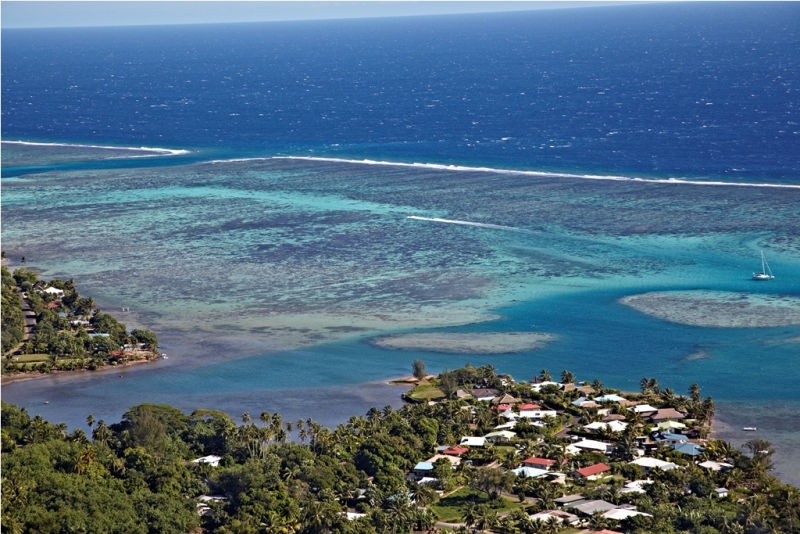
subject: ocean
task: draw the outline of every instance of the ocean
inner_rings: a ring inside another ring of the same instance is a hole
[[[800,484],[800,363],[800,168],[798,95],[800,6],[792,3],[705,3],[600,7],[507,14],[219,25],[2,31],[2,248],[13,262],[24,256],[47,277],[75,278],[81,290],[130,325],[155,329],[169,358],[150,365],[15,383],[4,387],[2,396],[52,420],[80,426],[88,414],[114,422],[133,403],[166,402],[187,410],[205,406],[237,414],[279,410],[291,419],[310,416],[332,426],[375,405],[398,404],[400,389],[383,385],[386,379],[409,374],[412,360],[422,358],[430,371],[490,362],[519,379],[529,379],[544,368],[634,391],[642,377],[653,377],[683,394],[694,381],[717,401],[721,436],[741,444],[741,426],[754,426],[778,447],[776,475]],[[369,343],[377,334],[552,333],[547,346],[495,353],[452,353],[446,345],[433,350],[391,350]],[[776,279],[753,283],[763,249]]]

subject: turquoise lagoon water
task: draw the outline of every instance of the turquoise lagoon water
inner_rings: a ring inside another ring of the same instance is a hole
[[[114,421],[131,405],[142,402],[167,402],[189,411],[201,406],[225,409],[233,415],[277,410],[292,418],[312,416],[332,425],[373,405],[398,404],[400,390],[379,383],[408,373],[412,360],[421,357],[432,371],[489,362],[520,379],[529,379],[545,367],[555,374],[566,368],[587,380],[598,379],[622,390],[636,390],[641,377],[653,377],[683,393],[693,381],[720,403],[720,419],[732,421],[726,437],[736,441],[739,425],[762,427],[759,435],[783,445],[780,475],[797,477],[794,435],[786,428],[798,428],[796,383],[799,376],[800,325],[756,328],[708,328],[668,322],[619,304],[620,297],[657,291],[681,290],[798,296],[797,193],[792,189],[624,182],[357,164],[346,162],[268,159],[107,170],[66,170],[4,178],[4,246],[12,258],[23,254],[47,276],[72,277],[110,311],[128,306],[131,312],[117,312],[129,325],[155,328],[170,359],[138,368],[55,377],[5,386],[3,396],[47,417],[78,426],[88,413]],[[534,331],[556,333],[559,339],[540,351],[501,355],[459,355],[379,349],[363,339],[384,332],[438,331],[460,332]],[[770,284],[750,281],[763,247],[777,276]],[[774,412],[777,401],[786,415],[765,428],[762,410]],[[462,225],[406,218],[411,215],[495,226]],[[725,311],[734,320],[739,309]]]

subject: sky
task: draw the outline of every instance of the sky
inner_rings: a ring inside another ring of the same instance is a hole
[[[610,5],[631,2],[621,1],[386,1],[351,1],[347,2],[325,1],[98,1],[83,2],[63,1],[17,1],[3,0],[0,4],[1,28],[20,28],[75,27],[247,22],[351,18],[403,16],[531,10]]]

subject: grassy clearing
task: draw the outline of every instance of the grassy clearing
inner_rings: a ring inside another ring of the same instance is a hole
[[[433,400],[443,398],[445,397],[444,393],[436,386],[432,385],[421,385],[414,388],[407,393],[408,396],[416,400]]]
[[[25,354],[19,356],[15,361],[22,363],[31,363],[48,362],[50,359],[49,355],[45,354]]]
[[[441,521],[448,522],[461,522],[464,512],[469,504],[493,503],[493,508],[499,513],[515,509],[525,505],[519,502],[502,497],[495,501],[490,501],[485,493],[473,489],[468,487],[462,487],[449,495],[441,499],[434,505],[429,507],[435,512]]]

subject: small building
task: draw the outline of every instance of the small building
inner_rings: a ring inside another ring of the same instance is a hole
[[[603,473],[610,472],[610,467],[602,463],[598,463],[593,465],[576,470],[572,475],[576,478],[584,478],[588,480],[595,480],[604,476]]]
[[[521,467],[511,470],[516,476],[526,478],[536,478],[545,475],[549,473],[547,470],[530,467]]]
[[[583,495],[577,494],[572,494],[568,495],[554,499],[554,503],[560,506],[565,507],[569,507],[571,504],[587,500]]]
[[[584,451],[593,452],[600,452],[604,454],[608,454],[614,450],[614,444],[594,440],[584,439],[571,444],[566,447],[566,453],[574,455]]]
[[[720,471],[725,471],[733,469],[733,465],[728,463],[712,461],[709,460],[698,464],[698,466],[709,471],[719,472]]]
[[[567,508],[576,510],[581,514],[590,516],[598,512],[607,512],[605,511],[616,509],[618,505],[602,500],[587,500],[568,505]]]
[[[541,521],[547,523],[553,518],[557,520],[559,524],[565,525],[575,526],[579,525],[581,521],[578,516],[570,513],[558,510],[547,510],[529,516],[531,521]]]
[[[52,287],[49,287],[45,289],[44,288],[43,292],[48,294],[53,295],[59,298],[63,298],[65,294],[63,290]]]
[[[465,436],[460,440],[460,445],[470,447],[484,447],[486,444],[486,439],[483,437],[479,437]]]
[[[666,471],[679,467],[676,464],[655,458],[649,457],[642,457],[628,463],[630,464],[639,466],[645,474],[649,474],[652,470],[657,468]]]
[[[729,493],[728,489],[724,488],[715,488],[715,493],[718,498],[722,498],[727,497]]]
[[[647,404],[643,404],[639,405],[636,405],[632,408],[635,413],[644,414],[649,414],[657,412],[658,408],[651,406]]]
[[[548,470],[556,463],[555,460],[545,458],[535,457],[531,457],[522,461],[522,465],[527,467],[531,467]]]
[[[654,482],[651,480],[634,480],[636,481],[627,482],[623,488],[619,490],[619,493],[645,493],[644,485],[652,484]]]
[[[191,463],[202,464],[208,465],[212,467],[218,467],[222,457],[214,455],[210,455],[201,457],[191,461]]]
[[[607,430],[613,432],[623,432],[626,428],[628,426],[627,423],[620,421],[613,421],[609,422],[594,422],[584,426],[583,429],[589,432],[597,433],[603,430]]]
[[[701,455],[705,449],[702,447],[694,443],[684,442],[685,443],[680,443],[673,446],[673,450],[694,457]]]
[[[639,512],[634,509],[620,508],[615,509],[607,511],[602,514],[605,518],[617,521],[621,521],[637,515],[643,515],[648,517],[652,517],[652,515],[641,512]]]
[[[441,454],[452,456],[460,456],[465,453],[469,451],[469,449],[463,446],[457,445],[443,450]]]
[[[662,408],[657,410],[654,414],[650,415],[650,420],[656,423],[669,420],[674,421],[681,421],[685,419],[685,415],[678,411],[673,408]]]
[[[507,442],[516,437],[516,433],[506,430],[501,430],[486,434],[484,437],[486,441],[493,443],[502,442]]]

